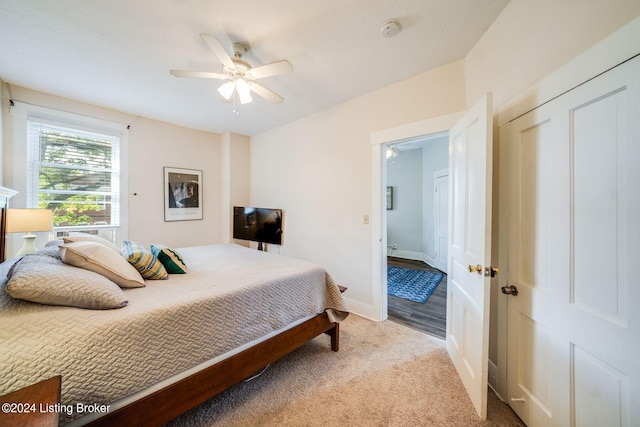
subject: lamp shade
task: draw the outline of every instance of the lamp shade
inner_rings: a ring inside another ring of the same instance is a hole
[[[229,100],[232,96],[234,92],[235,88],[235,87],[234,83],[229,81],[224,84],[218,88],[219,93],[227,100]]]
[[[243,79],[237,79],[236,82],[236,90],[240,99],[241,104],[245,104],[253,101],[250,95],[250,88],[248,83]]]
[[[36,232],[51,231],[53,228],[53,224],[52,211],[47,209],[9,208],[6,213],[6,233],[27,232]]]

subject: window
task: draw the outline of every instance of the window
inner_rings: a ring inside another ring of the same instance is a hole
[[[94,132],[75,126],[53,123],[31,117],[27,121],[27,174],[27,197],[29,206],[49,209],[53,210],[54,228],[86,229],[111,228],[120,226],[120,139],[118,135]]]

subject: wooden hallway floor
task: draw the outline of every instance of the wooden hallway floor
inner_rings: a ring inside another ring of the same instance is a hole
[[[418,303],[389,295],[388,298],[388,318],[393,321],[414,328],[441,339],[445,339],[446,321],[447,279],[446,273],[443,278],[433,293],[424,304]],[[388,265],[428,271],[440,271],[421,261],[404,259],[393,257],[388,257],[387,260]]]

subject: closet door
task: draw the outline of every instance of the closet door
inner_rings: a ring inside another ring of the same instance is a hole
[[[632,267],[640,257],[640,59],[636,58],[538,108],[503,127],[501,140],[508,144],[509,205],[508,284],[519,292],[508,297],[507,401],[528,426],[627,426],[640,424],[640,366],[637,356],[640,352],[640,269]]]

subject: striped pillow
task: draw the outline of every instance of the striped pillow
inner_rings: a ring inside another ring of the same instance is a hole
[[[169,274],[183,274],[187,273],[187,268],[181,255],[175,250],[160,244],[151,244],[151,251],[153,255],[157,257],[167,270]]]
[[[168,279],[168,274],[163,264],[141,243],[125,240],[121,244],[121,254],[130,264],[136,268],[143,278],[155,280],[158,279]]]

